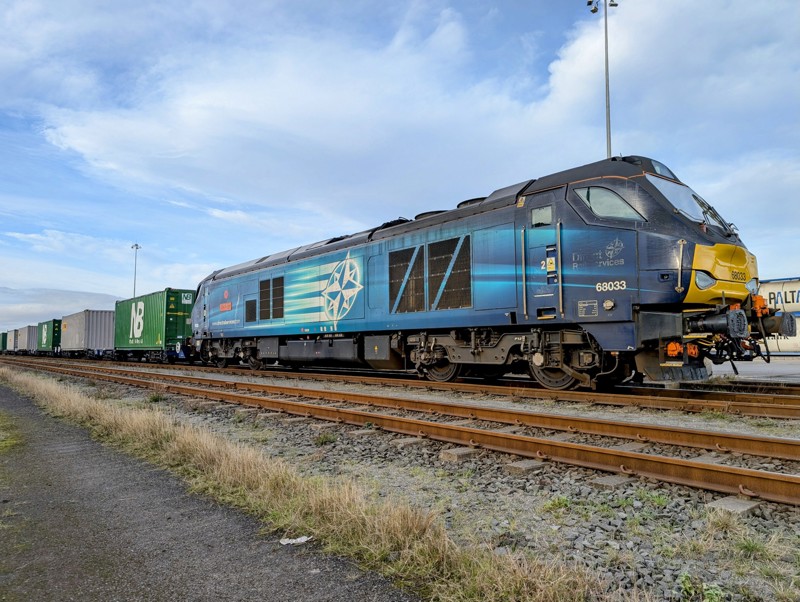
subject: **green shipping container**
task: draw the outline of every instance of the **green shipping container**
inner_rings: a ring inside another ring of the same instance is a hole
[[[0,352],[4,353],[7,349],[8,332],[4,332],[0,334]]]
[[[56,353],[60,350],[61,340],[61,330],[62,320],[54,320],[38,323],[37,349],[37,353],[51,354]]]
[[[164,290],[117,302],[115,309],[115,350],[118,356],[129,356],[157,361],[174,359],[181,356],[181,350],[187,340],[191,335],[191,313],[195,298],[195,291],[168,288]]]

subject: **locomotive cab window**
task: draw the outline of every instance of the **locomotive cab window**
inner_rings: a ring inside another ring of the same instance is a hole
[[[647,221],[621,197],[612,191],[606,188],[591,186],[591,187],[575,189],[576,194],[597,217],[619,219]]]
[[[531,223],[533,227],[537,227],[549,225],[552,225],[553,221],[553,206],[551,205],[540,207],[536,207],[531,210]]]
[[[690,188],[682,183],[669,181],[662,178],[646,175],[647,179],[661,192],[672,205],[675,212],[679,212],[691,220],[720,228],[725,233],[733,234],[734,226],[728,222],[706,201],[698,195]]]
[[[677,181],[678,179],[675,175],[670,169],[660,162],[653,159],[651,162],[656,173],[661,176]]]

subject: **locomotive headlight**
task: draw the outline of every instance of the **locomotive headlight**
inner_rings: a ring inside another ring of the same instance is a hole
[[[753,295],[758,293],[759,284],[757,278],[753,278],[745,284],[746,289]]]
[[[695,276],[695,283],[697,287],[701,290],[705,290],[710,288],[714,286],[718,281],[705,272],[700,271],[696,271]]]

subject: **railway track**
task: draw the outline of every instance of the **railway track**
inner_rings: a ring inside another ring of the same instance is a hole
[[[779,382],[750,379],[744,380],[740,379],[735,381],[725,382],[685,382],[681,383],[680,388],[689,391],[719,391],[717,392],[727,391],[737,393],[745,393],[766,394],[788,396],[800,396],[800,385],[795,382]]]
[[[800,389],[796,395],[792,386],[786,386],[784,394],[750,390],[736,391],[731,388],[721,390],[697,384],[682,383],[690,388],[669,389],[654,387],[622,386],[611,392],[587,391],[554,391],[540,388],[523,379],[507,379],[502,385],[464,381],[448,383],[439,383],[413,378],[376,376],[371,373],[357,374],[334,372],[301,372],[280,369],[276,370],[259,370],[251,374],[267,377],[303,381],[308,380],[378,386],[387,386],[483,395],[504,396],[524,400],[550,400],[622,407],[629,406],[650,409],[679,411],[691,413],[715,412],[754,417],[781,419],[800,419]],[[135,366],[161,371],[187,369],[219,374],[231,373],[232,369],[203,366],[192,366],[112,362],[116,367]],[[3,358],[12,361],[54,362],[52,358],[8,357]],[[101,366],[110,364],[84,360],[79,364],[91,366]],[[76,360],[70,360],[70,365],[75,364]]]
[[[790,504],[800,505],[800,440],[754,436],[548,414],[465,403],[441,402],[347,392],[240,382],[148,370],[95,366],[65,367],[54,362],[16,360],[8,363],[72,376],[109,381],[168,392],[359,426],[373,426],[387,431],[475,448],[479,448],[547,461],[558,462],[595,469]],[[762,457],[782,471],[758,469]],[[716,458],[697,457],[697,449],[715,451]]]
[[[295,372],[284,370],[260,370],[256,373],[268,377],[301,380],[312,378],[318,381],[338,382],[382,386],[394,386],[485,395],[507,396],[522,399],[539,399],[618,406],[633,406],[650,409],[672,410],[690,412],[724,412],[747,416],[783,419],[800,419],[800,394],[758,393],[749,390],[745,391],[705,389],[669,389],[653,387],[619,387],[611,392],[585,391],[554,391],[540,388],[529,381],[508,379],[501,384],[491,384],[483,382],[471,382],[439,383],[412,378],[387,378],[369,374],[359,375],[336,373],[323,373]],[[226,369],[208,368],[211,372],[224,373]]]

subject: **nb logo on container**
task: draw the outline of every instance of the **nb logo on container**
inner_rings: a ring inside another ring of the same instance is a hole
[[[144,302],[142,301],[132,303],[131,309],[130,338],[140,338],[142,335],[144,327]]]

